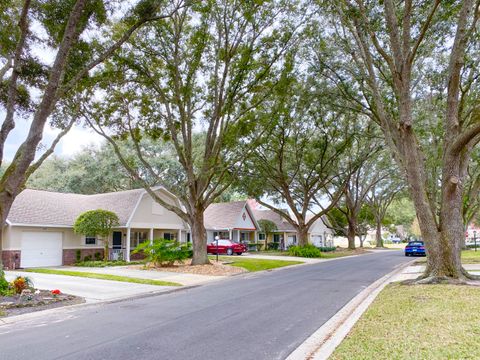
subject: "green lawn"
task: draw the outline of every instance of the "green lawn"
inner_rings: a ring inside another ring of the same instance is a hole
[[[448,285],[420,285],[410,286],[395,284],[391,284],[384,289],[334,353],[330,359],[480,359],[480,314],[477,310],[480,296],[480,288],[468,286]]]
[[[301,264],[304,262],[300,261],[294,261],[262,259],[256,259],[237,257],[224,256],[220,256],[219,260],[223,261],[228,262],[228,265],[239,267],[243,268],[250,272],[262,271],[263,270],[268,270],[292,265]],[[215,256],[210,256],[210,260],[215,260]]]
[[[462,264],[480,264],[480,247],[476,252],[473,250],[463,250],[462,253],[461,257],[462,261]],[[419,258],[415,263],[422,264],[426,263],[426,259],[424,256],[423,258]]]
[[[466,250],[462,251],[462,263],[465,264],[473,264],[480,263],[480,249],[477,249],[477,251],[471,250]]]
[[[35,273],[62,275],[77,277],[91,278],[96,279],[116,281],[150,285],[163,286],[183,286],[179,283],[156,280],[138,278],[122,276],[106,274],[102,274],[86,272],[51,269],[36,268],[34,269],[23,270],[25,271]]]

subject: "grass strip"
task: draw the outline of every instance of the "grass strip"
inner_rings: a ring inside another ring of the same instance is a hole
[[[480,335],[480,314],[477,310],[480,293],[480,288],[471,286],[447,285],[401,285],[397,283],[387,286],[363,315],[345,339],[330,358],[335,360],[344,359],[480,359],[480,344],[478,340]]]
[[[27,269],[22,271],[45,274],[61,275],[97,279],[124,282],[140,284],[152,285],[161,286],[182,286],[182,284],[177,283],[158,280],[131,277],[115,275],[107,274],[103,274],[87,272],[73,271],[52,269],[38,268],[33,269]]]
[[[273,260],[274,259],[257,259],[237,257],[224,256],[220,256],[218,260],[224,261],[229,263],[228,265],[239,267],[243,268],[250,272],[253,272],[267,270],[288,266],[295,265],[304,263],[301,261]],[[211,256],[210,259],[214,260],[216,256]]]

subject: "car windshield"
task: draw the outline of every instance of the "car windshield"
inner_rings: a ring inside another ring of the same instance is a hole
[[[409,241],[408,246],[422,246],[425,244],[422,242],[410,242]]]

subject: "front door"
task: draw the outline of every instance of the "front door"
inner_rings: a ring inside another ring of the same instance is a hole
[[[116,231],[114,231],[113,234],[113,249],[121,249],[122,247],[122,232]]]

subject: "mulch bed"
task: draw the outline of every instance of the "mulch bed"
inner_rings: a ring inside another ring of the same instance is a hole
[[[47,290],[40,290],[38,294],[32,293],[27,296],[22,296],[18,294],[13,296],[0,296],[0,317],[5,316],[10,316],[33,312],[48,309],[83,303],[86,301],[83,298],[67,294],[61,294],[54,296]]]
[[[242,268],[228,265],[221,261],[217,264],[215,260],[210,260],[210,264],[204,265],[196,265],[194,266],[190,265],[191,260],[187,260],[182,264],[177,262],[174,266],[156,267],[151,264],[147,264],[146,266],[140,265],[131,266],[128,268],[156,271],[172,272],[194,274],[200,275],[221,276],[229,276],[242,273],[249,272]]]

